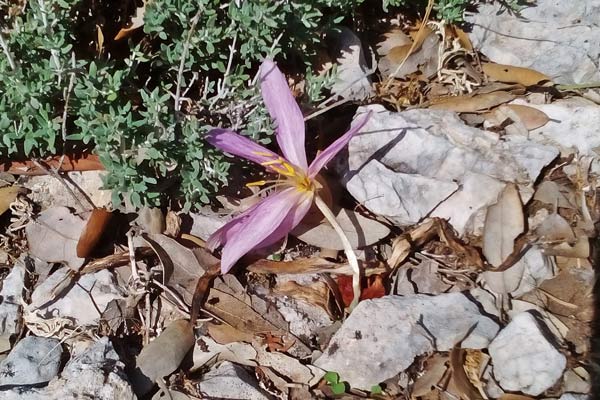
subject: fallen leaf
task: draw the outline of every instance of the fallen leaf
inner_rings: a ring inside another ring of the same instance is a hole
[[[438,36],[428,28],[422,30],[422,34],[417,34],[417,39],[414,44],[408,44],[392,48],[387,55],[380,59],[378,65],[379,70],[383,76],[391,76],[393,73],[395,78],[402,78],[409,74],[420,70],[426,78],[436,73],[438,66],[439,53],[438,48],[441,42]]]
[[[341,226],[354,249],[361,248],[372,244],[386,237],[390,231],[388,227],[375,220],[367,218],[356,212],[346,209],[341,209],[336,216],[336,220]],[[299,239],[309,244],[319,247],[337,250],[344,250],[340,237],[326,220],[317,225],[304,223],[301,223],[290,233]]]
[[[486,75],[495,80],[508,83],[518,83],[527,86],[533,86],[545,82],[551,82],[551,79],[546,75],[532,69],[501,64],[493,63],[482,63],[482,69]]]
[[[458,112],[473,113],[490,109],[501,104],[506,103],[514,99],[516,96],[510,93],[502,91],[495,91],[495,92],[472,95],[450,96],[433,99],[428,108],[433,109],[437,109]]]
[[[549,120],[549,116],[542,111],[530,106],[515,104],[508,104],[500,107],[500,109],[508,108],[509,109],[516,114],[527,129],[527,130],[531,130],[536,129],[545,125]]]
[[[101,208],[95,208],[92,212],[79,238],[76,248],[77,256],[81,258],[87,258],[94,250],[105,231],[112,218],[113,213]]]
[[[273,288],[273,293],[286,296],[293,296],[294,299],[301,300],[307,303],[320,307],[331,315],[333,314],[329,307],[329,289],[327,285],[320,281],[315,282],[308,286],[300,285],[295,281],[292,280],[279,283]]]
[[[520,196],[516,185],[512,184],[507,184],[496,204],[488,207],[484,225],[483,240],[483,246],[482,251],[488,262],[495,267],[499,266],[513,253],[514,249],[515,239],[524,231],[525,225],[525,220]]]
[[[170,323],[162,333],[156,338],[145,346],[137,357],[133,383],[138,394],[144,394],[151,390],[156,381],[170,374],[178,368],[186,355],[195,343],[195,339],[192,325],[189,321],[183,320],[177,320]]]
[[[18,186],[15,185],[11,186],[7,186],[0,188],[0,215],[4,214],[9,208],[11,203],[15,201],[19,193],[21,193],[23,189]]]
[[[394,48],[412,44],[412,39],[401,30],[399,29],[394,29],[389,32],[383,34],[383,40],[377,44],[377,53],[381,56],[386,56]]]
[[[143,235],[144,239],[156,253],[160,261],[164,271],[164,283],[178,292],[187,304],[191,304],[197,281],[202,276],[208,268],[218,262],[219,260],[210,254],[206,249],[200,248],[191,249],[179,244],[176,240],[161,234],[156,234],[152,235]]]
[[[75,215],[67,207],[55,207],[44,211],[34,220],[27,224],[25,230],[29,246],[30,254],[44,261],[52,263],[65,263],[73,270],[77,271],[83,264],[85,259],[78,257],[76,248],[84,228],[85,223],[81,218]]]
[[[197,340],[193,350],[193,366],[190,370],[194,371],[208,364],[218,363],[224,361],[229,361],[237,364],[251,366],[253,367],[257,365],[256,358],[257,352],[251,344],[240,342],[234,342],[225,344],[221,344],[206,336],[203,336]]]
[[[278,375],[282,376],[289,382],[306,385],[311,387],[317,384],[325,374],[325,371],[317,367],[310,365],[304,365],[298,360],[279,352],[268,352],[264,346],[259,347],[255,345],[257,352],[257,356],[256,360],[261,367],[268,367],[274,370]]]
[[[288,323],[278,311],[264,300],[257,296],[248,294],[240,283],[232,275],[225,275],[216,279],[214,286],[209,293],[204,308],[210,313],[241,332],[253,335],[269,333],[285,336],[296,342],[289,352],[306,356],[311,353],[306,345],[289,333]]]
[[[312,257],[310,258],[298,258],[287,262],[261,259],[254,262],[247,267],[248,271],[259,274],[286,274],[331,273],[349,275],[353,275],[353,271],[349,264],[345,263],[336,263],[320,257]],[[388,271],[383,263],[378,261],[368,262],[363,262],[359,260],[359,265],[367,276],[375,274],[379,274]]]
[[[543,242],[559,242],[557,241],[572,243],[576,240],[573,230],[569,224],[563,217],[556,213],[552,213],[545,218],[540,225],[536,228],[535,232]]]
[[[483,398],[477,389],[468,378],[463,367],[465,363],[466,354],[466,350],[461,348],[455,347],[450,351],[450,365],[452,372],[452,378],[455,384],[456,389],[459,391],[462,399],[475,400],[483,400]]]
[[[473,51],[473,46],[467,33],[466,33],[459,27],[455,25],[446,25],[446,28],[450,30],[451,34],[455,37],[458,38],[459,42],[462,47],[463,48],[468,51]]]
[[[387,293],[383,282],[383,277],[380,275],[375,275],[363,279],[360,300],[365,300],[383,297]],[[351,303],[353,299],[352,277],[343,275],[337,277],[338,286],[345,306],[348,307]]]
[[[125,28],[121,28],[113,40],[120,40],[129,37],[132,33],[134,31],[144,25],[144,21],[145,9],[146,5],[144,1],[144,6],[136,8],[135,14],[131,19],[130,24]]]
[[[180,236],[181,228],[181,217],[176,213],[171,210],[170,209],[167,213],[165,220],[166,224],[166,228],[164,233],[169,236],[176,238]]]
[[[446,364],[448,360],[448,357],[439,353],[435,353],[426,361],[424,373],[420,377],[416,379],[411,391],[411,397],[415,398],[424,396],[430,393],[435,385],[439,383],[449,367]]]
[[[543,181],[538,187],[534,195],[534,199],[543,203],[553,205],[551,206],[562,208],[576,209],[575,205],[575,196],[569,189],[552,181]]]

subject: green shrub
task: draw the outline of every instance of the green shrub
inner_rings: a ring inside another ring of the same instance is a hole
[[[257,66],[265,56],[291,59],[294,65],[305,64],[308,102],[323,100],[323,90],[333,83],[332,75],[315,76],[310,69],[310,61],[322,41],[324,33],[354,13],[363,0],[293,0],[285,1],[257,0],[148,0],[143,17],[144,25],[122,42],[112,40],[117,31],[128,23],[132,13],[116,0],[30,0],[26,2],[0,2],[2,56],[0,62],[0,152],[4,158],[20,154],[32,157],[43,157],[86,146],[96,152],[108,171],[104,186],[114,190],[114,202],[118,205],[127,196],[134,206],[159,204],[169,192],[182,199],[184,208],[209,201],[209,197],[228,176],[229,159],[203,142],[203,134],[212,126],[226,126],[267,144],[273,128],[254,81]],[[383,0],[382,6],[405,4],[405,0]],[[444,0],[457,6],[464,0]]]

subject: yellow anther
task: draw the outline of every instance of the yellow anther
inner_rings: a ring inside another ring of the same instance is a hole
[[[256,151],[252,151],[253,154],[261,156],[270,157],[272,156],[272,153]]]
[[[251,182],[246,184],[245,186],[249,187],[262,186],[266,184],[268,182],[265,180],[258,180],[260,181]]]

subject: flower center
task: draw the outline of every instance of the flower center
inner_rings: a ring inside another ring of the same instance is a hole
[[[279,179],[273,180],[262,180],[249,183],[245,185],[249,187],[256,186],[262,186],[269,183],[273,183],[273,186],[284,186],[293,187],[302,192],[313,192],[321,186],[317,181],[312,179],[302,170],[290,163],[282,157],[278,157],[278,158],[263,162],[261,165],[274,172],[279,173]],[[271,156],[271,154],[263,153],[257,153],[258,155]]]

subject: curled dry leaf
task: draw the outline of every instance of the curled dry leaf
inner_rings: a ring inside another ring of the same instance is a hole
[[[373,275],[362,280],[362,286],[360,300],[365,300],[383,297],[386,293],[386,289],[383,282],[383,275]],[[348,307],[353,300],[354,295],[352,285],[352,277],[343,275],[345,276],[338,276],[337,280],[340,292],[345,306]]]
[[[346,263],[342,264],[333,262],[323,258],[317,257],[300,258],[287,262],[268,260],[262,259],[258,260],[247,267],[248,271],[259,274],[286,274],[331,273],[349,275],[353,274],[352,268]],[[387,271],[383,263],[378,261],[370,262],[365,262],[359,261],[359,265],[365,272],[366,276],[383,273]]]
[[[18,186],[15,185],[11,186],[7,186],[0,188],[0,216],[9,209],[11,203],[15,201],[19,193],[21,193],[23,189]]]
[[[192,326],[189,321],[183,320],[176,320],[169,324],[163,332],[154,340],[145,346],[137,357],[136,364],[136,375],[134,379],[134,384],[139,394],[144,394],[151,390],[157,380],[161,379],[165,376],[170,374],[178,368],[185,356],[194,344],[195,340]]]
[[[551,79],[546,75],[537,71],[527,68],[519,67],[508,65],[493,63],[482,63],[482,69],[486,75],[495,80],[508,83],[518,83],[527,86],[532,86],[547,82],[551,82]]]
[[[510,93],[502,91],[494,91],[496,92],[486,93],[476,95],[450,96],[433,99],[429,106],[430,109],[437,109],[458,112],[472,113],[489,110],[490,109],[501,104],[506,103],[514,99],[516,96]]]
[[[315,282],[309,286],[303,286],[294,281],[286,281],[275,286],[273,290],[276,294],[288,296],[293,296],[294,299],[298,299],[321,308],[330,314],[333,314],[329,307],[329,287],[324,283],[319,281]]]
[[[76,248],[77,256],[81,258],[87,258],[92,253],[112,219],[112,214],[111,212],[101,208],[97,208],[92,211],[78,241]]]
[[[456,389],[460,392],[461,398],[472,400],[483,400],[483,398],[479,391],[471,382],[467,376],[464,367],[466,356],[466,350],[461,348],[455,347],[450,351],[450,365],[452,372],[452,378],[455,384]]]

